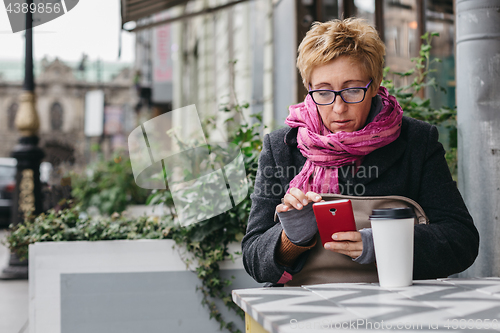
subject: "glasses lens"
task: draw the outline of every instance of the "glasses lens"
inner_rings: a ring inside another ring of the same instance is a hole
[[[351,89],[347,89],[341,92],[341,95],[344,101],[350,103],[356,103],[360,102],[364,99],[365,93],[364,89],[353,88]]]
[[[335,95],[336,94],[330,91],[316,91],[312,93],[312,97],[315,103],[318,104],[330,104],[333,102]]]

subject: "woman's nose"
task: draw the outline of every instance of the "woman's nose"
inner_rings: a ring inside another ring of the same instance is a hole
[[[341,114],[347,111],[347,107],[348,107],[347,103],[344,102],[340,96],[336,96],[334,103],[332,104],[333,112],[338,113],[336,114]]]

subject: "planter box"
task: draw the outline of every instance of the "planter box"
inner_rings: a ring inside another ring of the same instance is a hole
[[[171,240],[119,240],[113,241],[79,242],[58,242],[36,243],[29,246],[29,333],[106,333],[205,332],[220,332],[218,323],[209,317],[208,309],[201,306],[201,293],[196,291],[196,286],[201,284],[194,272],[187,269],[180,257],[179,248],[173,248],[175,243]],[[231,289],[236,289],[263,286],[258,284],[244,271],[241,258],[221,264],[222,275],[227,278],[235,275]],[[227,320],[234,321],[243,332],[244,324],[241,319],[226,309],[220,301],[219,307]],[[239,249],[240,244],[231,247],[231,253]]]
[[[144,215],[151,216],[161,216],[170,215],[170,208],[167,207],[163,204],[159,204],[157,205],[129,205],[125,211],[126,214],[130,216],[139,217]]]

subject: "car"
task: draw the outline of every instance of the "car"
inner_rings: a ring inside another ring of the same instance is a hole
[[[0,158],[0,227],[7,227],[10,223],[11,209],[13,196],[15,188],[15,184],[16,170],[17,160],[13,158]]]

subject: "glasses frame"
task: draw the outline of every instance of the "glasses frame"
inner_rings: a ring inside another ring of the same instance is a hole
[[[370,86],[373,81],[373,79],[371,79],[369,83],[364,87],[352,87],[343,89],[338,91],[326,89],[309,90],[308,93],[309,94],[316,105],[330,105],[334,103],[336,99],[337,95],[339,95],[344,103],[349,104],[355,104],[363,102],[366,96],[366,93]],[[345,101],[341,94],[344,90],[345,91],[350,89],[360,89],[364,91],[364,93],[363,97],[360,101],[356,102],[349,102]],[[334,98],[332,102],[323,104],[319,103],[318,103],[314,100],[313,93],[320,91],[324,91],[333,92],[334,94]]]

